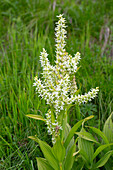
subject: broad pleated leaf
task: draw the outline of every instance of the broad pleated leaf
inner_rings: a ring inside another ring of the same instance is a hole
[[[42,151],[46,159],[49,163],[54,169],[59,169],[59,166],[57,161],[54,156],[52,152],[52,149],[46,142],[39,140],[39,144]]]
[[[106,121],[104,125],[103,131],[107,138],[109,142],[109,143],[113,143],[113,111]]]
[[[98,147],[93,156],[93,161],[95,159],[98,154],[106,148],[110,146],[111,145],[113,145],[113,142],[112,144],[108,144],[102,145],[99,147]]]
[[[94,167],[97,168],[104,166],[106,162],[107,162],[111,155],[113,155],[113,150],[111,151],[109,151],[97,162]]]
[[[97,143],[98,143],[94,137],[93,138],[92,134],[89,133],[85,131],[86,132],[78,132],[74,133],[76,134],[80,137],[89,141],[91,141]]]
[[[96,134],[100,136],[106,144],[109,144],[109,142],[106,136],[103,132],[98,129],[97,128],[88,126],[89,128],[93,130]]]
[[[77,130],[82,124],[83,120],[82,120],[78,122],[77,122],[72,128],[69,133],[64,143],[65,148],[67,148],[67,147],[69,144],[72,138]]]
[[[81,120],[74,125],[70,131],[64,143],[65,148],[67,148],[67,147],[69,144],[72,138],[77,130],[82,124],[84,122],[88,120],[93,118],[95,116],[90,116],[86,118],[82,120]]]
[[[56,160],[53,154],[52,149],[46,142],[42,141],[38,138],[37,137],[29,136],[29,138],[34,140],[34,141],[38,142],[41,149],[46,159],[49,163],[54,169],[58,169],[59,167],[58,161]]]
[[[46,121],[45,120],[41,115],[37,115],[29,114],[25,116],[38,120]]]
[[[64,137],[64,143],[71,129],[70,125],[67,123],[65,129],[65,137],[64,135],[65,139]],[[73,145],[74,143],[74,137],[71,138],[73,139],[71,139],[69,144],[68,145],[66,149],[66,155],[68,151]]]
[[[83,169],[85,162],[82,158],[78,156],[77,159],[76,157],[73,165],[72,170],[83,170]]]
[[[46,159],[42,158],[40,158],[36,157],[37,162],[38,170],[54,170],[50,165]]]
[[[90,141],[82,138],[80,137],[79,136],[78,143],[78,147],[80,151],[80,153],[85,161],[86,161],[87,164],[91,164],[92,162],[92,158],[94,153],[94,149],[93,142]],[[82,128],[81,132],[85,132],[84,128]]]
[[[76,146],[75,145],[74,143],[73,145],[69,150],[65,159],[64,166],[64,170],[71,170],[72,167],[74,162],[74,156],[73,155],[75,151]]]
[[[54,155],[56,159],[60,162],[62,162],[64,160],[66,151],[65,152],[65,148],[61,142],[60,138],[58,138],[52,149]]]

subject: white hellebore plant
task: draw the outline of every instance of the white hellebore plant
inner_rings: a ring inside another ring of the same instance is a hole
[[[45,170],[43,169],[52,170],[62,170],[81,169],[85,168],[93,170],[103,166],[105,164],[110,167],[109,162],[106,164],[109,158],[109,157],[113,155],[113,150],[111,150],[110,146],[113,145],[111,135],[106,136],[105,134],[98,129],[89,126],[89,128],[101,137],[104,144],[99,143],[100,140],[96,141],[92,134],[86,131],[85,132],[84,123],[94,117],[92,116],[87,117],[84,119],[80,120],[71,128],[67,121],[67,112],[72,105],[79,105],[82,103],[86,103],[98,95],[97,94],[100,88],[92,89],[86,94],[82,95],[78,94],[79,92],[75,79],[75,74],[78,70],[77,66],[79,62],[80,58],[80,54],[78,51],[73,57],[66,52],[65,47],[66,30],[65,29],[65,20],[62,15],[58,15],[59,20],[55,29],[56,31],[55,36],[56,34],[56,57],[55,66],[51,65],[47,57],[48,55],[44,48],[40,56],[41,65],[43,69],[42,80],[35,77],[35,81],[34,86],[36,86],[36,90],[41,98],[45,99],[50,108],[46,114],[46,117],[44,118],[40,115],[36,115],[30,114],[26,116],[36,119],[41,120],[45,122],[47,126],[48,132],[52,137],[53,146],[52,147],[45,142],[41,140],[36,136],[29,136],[30,139],[32,139],[38,143],[45,158],[37,157],[37,165],[39,170]],[[106,122],[104,127],[104,131],[107,135],[108,129],[110,134],[112,134],[112,114]],[[106,148],[109,149],[103,153],[103,157],[96,161],[96,157]],[[98,144],[99,147],[94,151],[94,143]],[[82,128],[80,132],[77,131],[82,124]],[[78,149],[77,151],[76,144],[78,142]],[[75,138],[75,134],[79,136]],[[76,156],[76,161],[74,160]]]
[[[55,29],[56,33],[55,32],[56,40],[55,38],[56,44],[56,57],[55,66],[52,66],[49,61],[47,57],[48,55],[45,49],[43,47],[43,52],[41,52],[40,58],[41,64],[43,71],[42,75],[43,81],[36,77],[35,76],[35,81],[34,86],[36,86],[36,90],[41,98],[43,98],[47,103],[50,107],[50,108],[46,114],[46,118],[45,120],[47,125],[48,131],[49,134],[53,136],[52,140],[54,144],[56,136],[60,135],[63,128],[63,123],[65,122],[67,115],[67,111],[73,104],[77,104],[79,105],[82,103],[86,103],[95,97],[96,97],[97,93],[98,93],[99,89],[97,86],[96,89],[92,89],[86,94],[82,95],[78,94],[77,86],[75,80],[75,74],[77,70],[77,66],[81,58],[79,52],[77,52],[74,56],[74,57],[66,52],[65,48],[66,42],[65,43],[66,33],[67,33],[65,29],[66,27],[65,22],[65,18],[63,18],[63,15],[59,14],[61,15],[57,16],[59,20]]]

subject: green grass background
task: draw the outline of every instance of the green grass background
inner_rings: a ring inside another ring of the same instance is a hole
[[[51,64],[54,64],[55,56],[55,48],[54,33],[55,23],[57,20],[56,15],[64,13],[67,23],[67,43],[66,50],[72,55],[79,51],[81,54],[80,68],[76,75],[76,80],[82,94],[83,93],[87,92],[92,88],[99,86],[99,96],[90,103],[83,105],[79,108],[73,107],[69,112],[69,119],[72,126],[79,119],[94,113],[95,117],[90,123],[92,126],[96,126],[102,130],[103,124],[113,109],[113,24],[113,0],[107,0],[49,0],[0,0],[0,118],[0,159],[1,157],[0,165],[0,169],[7,170],[30,170],[37,169],[35,157],[38,156],[43,156],[38,146],[32,141],[28,139],[28,135],[35,135],[51,144],[51,138],[47,134],[46,127],[42,122],[29,119],[24,115],[29,114],[40,114],[44,116],[48,108],[46,105],[45,101],[41,100],[35,92],[35,88],[33,86],[34,78],[36,75],[40,76],[41,70],[39,59],[39,55],[43,47],[47,50]],[[80,110],[80,117],[76,115]]]

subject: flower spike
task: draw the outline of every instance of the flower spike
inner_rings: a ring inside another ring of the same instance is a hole
[[[61,13],[59,16],[56,16],[60,19],[59,20],[55,29],[56,33],[55,32],[56,40],[55,38],[56,44],[56,62],[55,60],[56,65],[54,66],[51,65],[47,57],[48,55],[45,49],[43,47],[43,52],[41,52],[40,58],[41,64],[43,71],[42,75],[43,81],[42,81],[36,77],[35,76],[35,81],[33,85],[36,86],[36,90],[39,94],[39,96],[45,100],[50,107],[51,109],[47,111],[46,117],[46,121],[48,132],[48,133],[53,135],[54,136],[55,136],[57,131],[57,134],[59,130],[62,130],[61,124],[62,124],[60,116],[62,117],[62,113],[63,115],[69,104],[70,105],[76,103],[74,104],[88,103],[86,102],[90,101],[97,96],[99,90],[98,86],[96,89],[91,89],[87,94],[81,95],[76,93],[77,91],[77,86],[75,78],[75,74],[77,70],[77,66],[81,58],[79,52],[77,52],[74,56],[74,57],[67,53],[65,49],[66,41],[65,43],[66,33],[67,33],[65,29],[66,27],[65,23],[65,19]],[[53,140],[54,142],[54,138],[53,136]]]

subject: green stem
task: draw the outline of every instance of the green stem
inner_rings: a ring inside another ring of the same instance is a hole
[[[63,129],[61,135],[61,140],[63,141],[65,133],[64,135],[65,131],[65,129],[67,122],[67,108],[64,114],[63,113],[62,122],[62,127]]]
[[[80,120],[81,118],[80,112],[80,108],[78,104],[76,104],[75,107],[77,119]]]
[[[53,124],[55,121],[55,117],[52,107],[51,110],[51,120]]]

